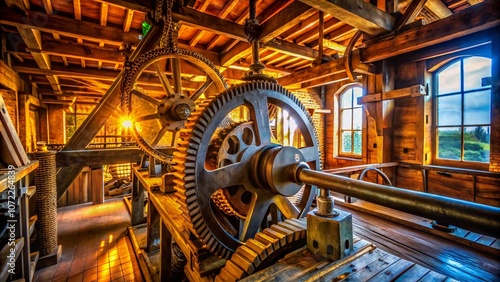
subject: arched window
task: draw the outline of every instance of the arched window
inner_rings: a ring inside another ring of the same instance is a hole
[[[439,163],[439,160],[449,160],[463,162],[490,162],[490,155],[491,93],[491,59],[473,56],[456,60],[440,69],[436,75],[436,96],[435,151],[435,158]]]
[[[362,105],[357,103],[357,98],[362,96],[362,88],[358,86],[354,86],[346,89],[338,96],[338,119],[339,123],[338,138],[338,155],[343,156],[360,157],[362,153]]]

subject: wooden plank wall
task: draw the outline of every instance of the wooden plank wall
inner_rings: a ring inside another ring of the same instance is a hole
[[[85,203],[91,201],[90,172],[89,168],[85,168],[77,177],[73,182],[65,193],[58,202],[58,207],[70,206]]]

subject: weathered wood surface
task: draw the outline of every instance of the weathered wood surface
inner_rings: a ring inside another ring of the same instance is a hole
[[[2,158],[4,164],[11,165],[15,167],[20,167],[25,165],[29,163],[28,157],[23,147],[20,139],[13,124],[9,114],[6,109],[6,105],[1,95],[0,97],[0,134],[2,138],[0,142],[1,160]]]
[[[59,167],[67,167],[75,165],[86,166],[110,164],[118,164],[139,162],[144,153],[135,147],[130,147],[128,148],[100,149],[89,150],[59,151],[56,155],[56,165]]]
[[[378,248],[374,245],[366,241],[355,237],[354,250],[354,254],[344,259],[333,262],[317,255],[313,255],[306,247],[302,248],[286,256],[275,264],[248,277],[241,280],[242,282],[257,281],[391,281],[400,277],[404,279],[403,281],[417,281],[426,275],[437,277],[442,277],[442,281],[448,277],[391,254]],[[412,270],[417,267],[419,271]]]
[[[446,18],[421,27],[412,29],[385,39],[379,40],[378,42],[371,44],[365,48],[361,49],[362,59],[363,62],[369,62],[378,61],[420,49],[468,35],[500,25],[500,2],[495,0],[487,0],[482,3],[466,9]],[[488,14],[483,12],[488,10]]]
[[[182,214],[178,198],[175,193],[165,194],[156,190],[152,191],[152,187],[161,184],[161,177],[147,177],[147,171],[139,171],[135,165],[133,169],[134,178],[146,189],[151,202],[156,208],[160,216],[162,222],[174,240],[178,243],[181,250],[186,256],[188,266],[185,270],[186,274],[195,281],[211,281],[205,276],[215,271],[224,265],[225,260],[217,258],[210,254],[197,242],[190,240],[190,232],[184,228],[186,220]]]
[[[353,225],[355,235],[373,243],[379,248],[403,259],[411,261],[437,272],[461,281],[498,281],[500,278],[500,265],[496,256],[490,255],[484,252],[463,246],[455,242],[433,236],[421,231],[405,228],[400,225],[375,216],[342,207],[342,208],[353,214]]]
[[[351,203],[347,203],[339,199],[334,203],[339,206],[365,213],[405,226],[421,231],[462,244],[464,246],[472,247],[477,251],[484,252],[496,256],[500,256],[500,246],[496,246],[498,239],[490,236],[482,235],[459,228],[450,233],[441,231],[433,228],[431,223],[434,220],[412,215],[389,208],[361,200],[357,200]]]
[[[378,9],[373,5],[367,2],[360,0],[352,1],[354,0],[330,0],[326,1],[312,0],[299,0],[324,12],[332,15],[340,20],[350,24],[350,25],[359,29],[368,34],[375,35],[393,30],[394,26],[394,19],[390,14]]]
[[[13,181],[17,182],[30,173],[37,169],[39,165],[39,161],[33,161],[21,167],[15,169],[15,173]],[[1,173],[0,178],[0,193],[7,189],[10,184],[9,183],[8,174],[8,170],[1,170],[0,173]]]
[[[25,87],[25,84],[17,74],[6,64],[2,61],[0,59],[0,84],[2,85],[8,89],[15,91],[24,91]]]

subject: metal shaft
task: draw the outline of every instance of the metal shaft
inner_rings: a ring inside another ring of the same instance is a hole
[[[442,196],[387,186],[348,178],[316,171],[303,167],[299,167],[296,172],[296,180],[306,184],[313,185],[329,190],[391,208],[430,219],[448,223],[467,230],[490,236],[497,237],[500,229],[500,208],[456,199]]]

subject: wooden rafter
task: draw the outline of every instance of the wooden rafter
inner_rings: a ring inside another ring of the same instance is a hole
[[[427,0],[425,7],[439,18],[442,19],[447,17],[453,14],[444,3],[440,0]]]
[[[408,23],[412,22],[418,15],[424,6],[426,4],[427,0],[412,0],[410,4],[408,6],[404,14],[400,17],[395,25],[396,28],[399,28]]]
[[[351,25],[368,34],[375,35],[391,31],[394,26],[394,18],[388,13],[384,12],[371,4],[362,0],[299,0],[302,2],[332,15],[338,19]]]
[[[74,14],[74,18],[79,21],[81,21],[81,7],[80,0],[73,0]]]
[[[500,25],[500,1],[494,0],[488,0],[464,10],[444,19],[416,28],[401,33],[387,38],[382,39],[370,45],[365,48],[361,49],[361,55],[363,62],[374,62],[410,52],[457,38],[495,27]],[[483,11],[490,11],[484,14]]]
[[[309,6],[299,2],[294,2],[268,20],[262,25],[262,29],[260,37],[261,41],[265,43],[266,42],[276,37],[285,31],[314,14],[316,11]]]
[[[126,12],[126,14],[123,25],[123,31],[125,32],[129,32],[130,30],[131,25],[134,15],[134,10],[130,9],[127,9]]]
[[[82,21],[74,20],[58,15],[52,15],[44,16],[48,20],[42,25],[37,25],[38,22],[37,17],[39,16],[37,12],[29,12],[25,15],[20,14],[13,9],[5,8],[0,10],[0,24],[11,25],[24,28],[32,29],[36,29],[40,31],[51,33],[57,33],[66,36],[103,42],[107,44],[118,45],[125,42],[136,44],[141,40],[139,38],[141,34],[138,32],[131,32],[125,33],[120,28],[110,27],[103,27],[98,24]]]

